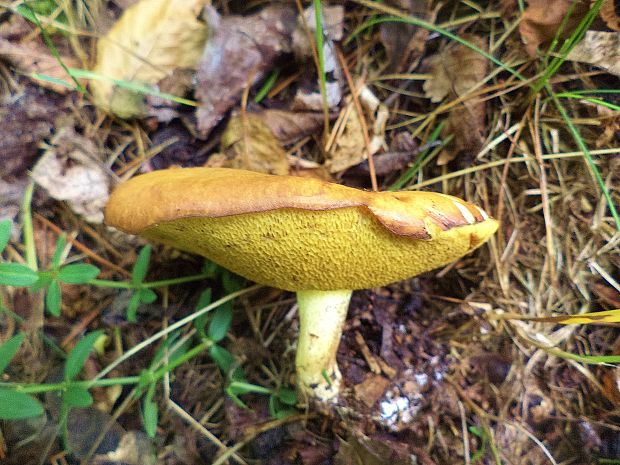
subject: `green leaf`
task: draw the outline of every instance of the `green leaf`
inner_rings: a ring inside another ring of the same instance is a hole
[[[95,278],[99,275],[100,271],[96,266],[88,264],[71,264],[60,268],[58,275],[58,279],[63,282],[69,284],[83,284]]]
[[[12,226],[12,221],[7,219],[0,221],[0,253],[5,249],[9,241],[11,236]]]
[[[127,308],[127,320],[130,322],[137,322],[137,310],[140,304],[140,292],[135,292],[131,297],[128,303]]]
[[[144,288],[143,288],[138,291],[139,297],[141,303],[150,304],[156,301],[157,299],[157,295],[152,289]]]
[[[0,345],[0,374],[2,374],[13,358],[19,349],[24,339],[24,333],[19,333]]]
[[[52,0],[39,0],[35,1],[23,2],[15,8],[18,13],[33,22],[36,22],[34,15],[48,16],[55,12],[58,7],[58,3]]]
[[[245,382],[245,377],[244,372],[238,361],[229,351],[214,343],[209,349],[209,353],[224,375],[235,381]]]
[[[224,269],[222,275],[222,284],[224,291],[228,294],[235,292],[244,288],[246,284],[246,279],[228,270]]]
[[[217,308],[214,312],[208,328],[208,337],[215,342],[221,341],[225,336],[231,324],[233,314],[232,301],[229,301]]]
[[[152,401],[146,401],[145,399],[143,406],[143,418],[145,430],[149,437],[154,438],[156,434],[158,419],[158,408],[156,403]]]
[[[71,380],[77,376],[81,370],[89,354],[98,338],[104,333],[100,330],[92,332],[85,336],[80,340],[69,354],[66,361],[64,371],[64,380]]]
[[[137,311],[141,303],[150,304],[154,302],[157,298],[157,294],[152,290],[147,288],[143,288],[137,290],[131,297],[127,306],[127,320],[130,322],[137,322]]]
[[[244,403],[239,398],[230,388],[228,385],[224,390],[224,391],[229,398],[240,408],[247,410],[250,408]]]
[[[204,328],[210,317],[210,313],[204,313],[194,320],[193,325],[196,330],[201,338],[206,336]],[[207,287],[200,295],[197,303],[195,307],[196,311],[201,309],[207,306],[211,303],[212,299],[212,289]]]
[[[19,392],[0,388],[0,419],[11,420],[35,417],[43,414],[44,410],[41,404],[34,398],[26,394]]]
[[[298,413],[297,409],[293,409],[287,408],[289,409],[278,409],[275,413],[274,417],[279,420],[281,420],[292,416]]]
[[[61,266],[62,254],[66,245],[66,234],[60,234],[56,242],[55,250],[53,256],[51,260],[51,266],[55,269]]]
[[[146,244],[140,251],[132,272],[132,282],[135,286],[141,284],[144,280],[148,271],[151,253],[151,246]]]
[[[166,349],[168,349],[177,341],[181,334],[178,330],[170,334],[162,343],[158,348],[154,355],[149,364],[149,368],[153,370],[161,361],[164,357]]]
[[[148,386],[153,384],[155,381],[154,382],[153,372],[149,370],[143,368],[140,372],[138,382],[136,386],[137,390],[142,390]]]
[[[38,274],[26,265],[17,263],[0,263],[0,285],[6,285],[20,287],[33,285],[38,279]]]
[[[46,292],[45,300],[47,309],[51,315],[59,316],[61,312],[61,290],[59,282],[56,280],[52,280]]]
[[[89,406],[93,404],[93,399],[91,395],[88,390],[82,387],[72,385],[67,388],[62,397],[63,401],[66,407],[73,408],[84,408]]]
[[[275,395],[271,395],[269,398],[269,412],[272,417],[278,419],[283,419],[291,416],[297,413],[297,410],[293,408],[281,401],[280,398]]]
[[[295,390],[282,388],[277,392],[277,396],[280,401],[284,404],[291,406],[297,405],[297,396]]]
[[[47,289],[51,283],[53,279],[53,273],[47,272],[38,272],[39,276],[37,281],[33,285],[29,286],[29,291],[33,293],[37,292],[43,289]]]
[[[202,269],[202,273],[210,277],[215,277],[218,271],[219,270],[223,270],[216,263],[209,260],[205,259]]]
[[[227,392],[231,393],[236,396],[245,394],[250,393],[267,394],[271,394],[271,390],[262,386],[240,381],[233,381],[228,385]]]
[[[156,403],[152,400],[155,392],[156,384],[151,384],[147,393],[144,399],[143,404],[142,416],[145,430],[148,436],[152,438],[156,435],[158,420],[158,407]]]
[[[206,288],[200,295],[198,299],[197,303],[195,307],[196,310],[199,310],[209,305],[212,301],[212,289],[210,288]]]

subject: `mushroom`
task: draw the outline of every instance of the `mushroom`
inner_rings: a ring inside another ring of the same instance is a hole
[[[249,171],[221,168],[177,168],[157,171],[136,177],[114,189],[105,210],[106,223],[123,231],[203,256],[236,273],[258,283],[296,292],[299,306],[299,333],[296,357],[297,384],[301,396],[328,401],[337,399],[342,377],[336,362],[336,354],[352,290],[377,287],[408,278],[447,264],[479,247],[497,230],[498,223],[477,206],[451,196],[432,192],[369,192],[310,178],[268,175]]]

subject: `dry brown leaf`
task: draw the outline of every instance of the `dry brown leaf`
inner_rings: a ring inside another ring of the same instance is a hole
[[[331,173],[336,173],[357,165],[367,159],[368,155],[361,120],[353,101],[349,98],[348,103],[342,110],[333,128],[332,135],[326,148],[327,154],[326,166]],[[385,123],[389,115],[386,108],[378,99],[367,86],[363,86],[360,92],[359,99],[361,106],[366,113],[365,118],[370,131],[368,148],[373,155],[383,148],[387,147],[385,140]]]
[[[230,120],[222,136],[221,142],[222,148],[226,153],[226,159],[220,166],[234,168],[245,169],[264,173],[284,175],[289,173],[289,166],[286,153],[272,132],[262,121],[259,117],[247,113],[244,118],[242,115],[233,115]]]
[[[618,145],[618,139],[620,136],[620,114],[612,109],[597,103],[596,109],[601,121],[602,131],[598,137],[595,144],[597,148],[607,147],[609,144]],[[617,163],[620,161],[619,155],[614,155],[610,160],[610,164],[611,172],[614,173],[620,174],[620,164]]]
[[[416,457],[411,447],[406,443],[395,440],[392,436],[376,434],[370,437],[366,436],[360,432],[358,433],[351,431],[348,436],[347,441],[341,440],[339,450],[334,459],[335,465],[349,465],[353,464],[374,465],[413,465],[418,462]]]
[[[393,73],[406,72],[412,68],[417,63],[424,52],[430,31],[428,29],[420,28],[401,22],[388,22],[380,24],[380,33],[381,41],[385,49],[389,64],[387,70],[388,73]],[[423,18],[427,17],[429,13],[429,3],[425,0],[388,0],[386,4],[396,7],[412,16]]]
[[[41,141],[50,136],[58,118],[64,114],[62,109],[66,107],[64,102],[65,98],[49,92],[41,92],[36,84],[24,84],[19,90],[19,98],[15,95],[4,95],[0,97],[0,148],[0,179],[9,180],[26,177],[27,172],[37,154],[38,146]],[[18,79],[19,84],[25,83],[25,79]]]
[[[439,102],[449,95],[452,99],[464,97],[485,77],[488,69],[488,59],[466,46],[456,43],[451,43],[441,52],[433,56],[429,61],[432,77],[425,82],[423,87],[427,96],[434,102]],[[451,144],[439,155],[438,164],[443,165],[461,155],[473,156],[481,148],[486,132],[485,124],[486,104],[480,100],[472,99],[467,99],[451,109],[443,134],[453,134],[454,138]],[[467,36],[462,37],[483,50],[487,49],[485,39],[474,36]]]
[[[620,405],[620,367],[616,367],[609,369],[605,370],[602,375],[602,382],[603,388],[602,392],[605,396],[612,404],[616,405]]]
[[[59,60],[51,54],[48,47],[38,40],[34,39],[22,44],[10,41],[0,38],[0,56],[7,59],[24,74],[37,73],[48,76],[55,79],[67,81],[71,81],[66,71],[61,65]],[[59,93],[65,93],[71,89],[69,87],[45,80],[37,80],[37,85],[47,88]],[[60,59],[67,68],[75,68],[79,67],[79,62],[74,58],[61,55]]]
[[[583,18],[588,11],[590,6],[589,1],[583,0],[530,0],[519,25],[519,30],[527,52],[530,56],[535,57],[540,46],[549,44],[556,35],[561,25],[568,13],[574,3],[576,4],[572,10],[571,15],[561,33],[560,38],[567,38]]]
[[[317,112],[292,111],[273,109],[267,109],[260,112],[253,114],[257,117],[267,126],[282,145],[288,145],[296,142],[304,137],[315,133],[323,127],[324,121],[323,113]]]
[[[5,59],[21,72],[25,74],[38,73],[60,80],[71,81],[67,73],[61,65],[60,60],[68,68],[76,68],[80,66],[79,61],[70,56],[70,51],[66,42],[59,38],[54,44],[59,54],[59,59],[53,56],[48,46],[44,44],[41,35],[36,33],[36,27],[20,15],[12,15],[8,21],[0,22],[0,57]],[[71,88],[45,80],[36,80],[37,87],[43,87],[64,94]]]
[[[431,70],[432,78],[425,81],[423,86],[426,96],[430,98],[432,102],[437,103],[444,99],[447,95],[458,96],[463,96],[484,78],[488,64],[486,58],[468,47],[457,43],[451,43],[441,52],[431,57],[428,61]],[[474,36],[463,36],[464,40],[471,42],[479,48],[486,50],[487,46],[485,38]]]
[[[500,12],[502,18],[509,18],[518,11],[519,5],[519,0],[500,0]]]
[[[199,19],[206,0],[142,0],[127,9],[106,36],[99,40],[97,50],[97,63],[94,70],[99,75],[112,79],[138,83],[144,85],[154,85],[178,69],[194,69],[197,65],[203,50],[207,35],[207,25]],[[144,96],[134,91],[116,86],[112,81],[105,79],[91,81],[91,89],[96,103],[123,118],[138,116],[144,112]]]
[[[620,291],[619,291],[606,283],[600,282],[596,282],[591,285],[592,290],[599,300],[607,305],[612,308],[620,308]]]
[[[365,144],[362,125],[354,104],[349,97],[348,104],[341,110],[341,115],[335,124],[334,129],[338,134],[332,147],[327,153],[326,165],[331,173],[339,172],[356,165],[366,159],[365,152]],[[341,133],[338,129],[342,127]]]
[[[615,31],[620,31],[620,12],[616,10],[615,4],[614,0],[604,0],[600,10],[599,14],[609,28]]]
[[[209,38],[197,72],[196,96],[201,103],[197,112],[198,126],[201,136],[206,137],[225,115],[240,99],[243,89],[261,80],[281,55],[291,50],[291,35],[296,22],[292,10],[276,6],[264,8],[260,13],[249,16],[230,16],[221,18],[211,7],[206,10],[210,31]]]
[[[354,386],[355,397],[364,403],[369,408],[375,405],[383,395],[390,384],[390,381],[386,378],[380,375],[374,374],[369,374],[363,382]]]
[[[617,76],[620,76],[620,32],[587,31],[583,40],[576,45],[568,55],[567,59],[570,60],[594,65],[600,67]]]

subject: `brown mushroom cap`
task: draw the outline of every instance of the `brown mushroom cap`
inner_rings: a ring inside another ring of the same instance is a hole
[[[497,230],[497,222],[476,206],[454,197],[432,192],[368,192],[314,179],[289,176],[275,176],[240,170],[210,168],[165,169],[139,176],[118,187],[111,196],[105,211],[106,223],[124,231],[201,255],[253,281],[292,291],[308,290],[360,289],[373,287],[408,278],[448,263],[466,254],[486,241]]]

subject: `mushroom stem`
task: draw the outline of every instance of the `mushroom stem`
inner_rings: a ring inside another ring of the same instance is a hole
[[[327,291],[308,290],[297,292],[297,297],[299,309],[299,331],[296,361],[297,382],[302,398],[313,398],[325,401],[335,401],[338,395],[342,376],[337,366],[336,355],[352,291],[348,290],[337,290]]]

